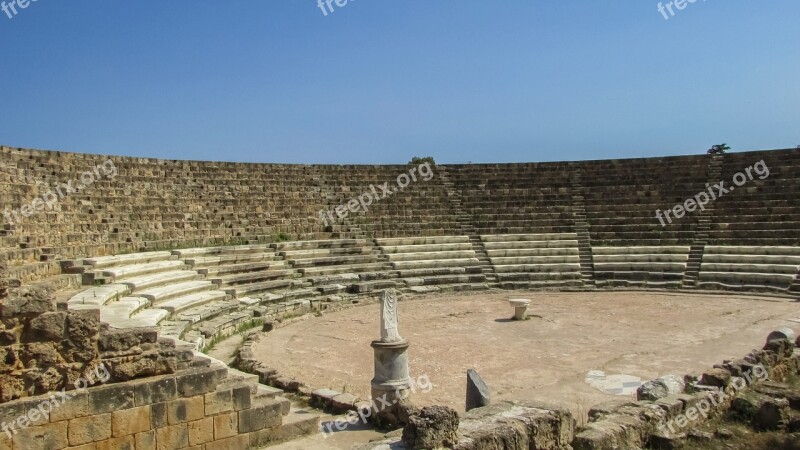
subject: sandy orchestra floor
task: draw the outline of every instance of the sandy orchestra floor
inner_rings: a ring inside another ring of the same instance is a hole
[[[400,302],[400,335],[410,340],[410,365],[412,377],[427,377],[433,386],[429,393],[418,392],[414,397],[417,404],[445,404],[463,412],[467,369],[475,367],[490,387],[494,400],[511,399],[544,401],[568,407],[579,416],[595,404],[614,397],[586,384],[585,377],[590,370],[603,370],[607,375],[626,374],[647,380],[666,374],[697,373],[725,359],[738,358],[762,344],[770,330],[798,324],[791,320],[800,317],[797,305],[788,300],[750,296],[685,294],[646,292],[550,293],[535,292],[504,292],[475,294],[456,294]],[[368,398],[373,369],[371,341],[379,336],[379,306],[375,303],[305,320],[271,332],[256,349],[257,356],[284,375],[292,376],[315,388],[326,387]],[[508,320],[514,312],[507,302],[509,298],[532,298],[531,319],[520,322]]]

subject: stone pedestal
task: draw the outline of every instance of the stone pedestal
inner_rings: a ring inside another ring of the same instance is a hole
[[[400,404],[410,397],[412,382],[409,374],[408,353],[409,344],[407,340],[403,339],[395,342],[385,342],[378,340],[372,342],[371,346],[374,350],[374,377],[371,381],[371,391],[374,404],[379,408],[386,403],[395,404]],[[383,402],[378,400],[382,398]]]
[[[512,299],[508,302],[515,308],[515,312],[514,319],[517,320],[525,320],[527,316],[527,309],[531,301],[527,299]]]

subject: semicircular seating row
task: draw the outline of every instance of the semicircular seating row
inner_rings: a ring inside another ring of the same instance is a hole
[[[230,333],[243,323],[271,313],[287,312],[319,304],[347,301],[390,287],[417,294],[454,290],[554,288],[583,288],[586,282],[580,266],[578,239],[575,233],[482,235],[479,244],[487,257],[479,256],[468,236],[322,240],[161,251],[89,258],[71,262],[71,271],[83,273],[83,284],[92,286],[68,298],[69,309],[100,309],[102,320],[117,328],[158,326],[163,335],[202,347],[206,339]],[[800,262],[800,247],[762,247],[708,246],[702,262],[699,287],[773,289],[784,293],[796,279]],[[636,286],[680,289],[690,251],[689,246],[592,247],[595,282],[598,287]],[[487,273],[496,275],[497,284],[487,282]]]

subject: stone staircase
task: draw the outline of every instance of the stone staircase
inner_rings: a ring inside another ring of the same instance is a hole
[[[439,165],[438,169],[442,184],[446,190],[449,199],[455,212],[458,225],[462,234],[468,236],[471,243],[477,259],[481,262],[481,272],[486,276],[486,282],[490,288],[499,286],[498,279],[488,254],[477,230],[471,222],[471,217],[464,209],[461,200],[461,194],[455,189],[455,185],[449,177],[448,168]]]
[[[689,257],[682,284],[688,288],[696,287],[697,285],[705,247],[708,241],[712,218],[714,214],[714,200],[706,206],[704,210],[696,211],[697,217],[697,222],[694,239],[690,248]],[[719,182],[722,176],[722,170],[724,159],[724,154],[715,154],[710,156],[708,167],[708,182],[712,185]]]
[[[595,286],[594,266],[588,221],[585,206],[584,188],[582,184],[582,176],[580,170],[578,169],[572,171],[570,178],[572,189],[572,207],[574,219],[574,225],[578,238],[581,272],[582,280],[587,287]]]

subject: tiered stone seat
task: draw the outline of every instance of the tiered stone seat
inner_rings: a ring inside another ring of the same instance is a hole
[[[389,267],[372,241],[364,239],[338,239],[328,240],[277,243],[272,245],[282,257],[303,276],[302,286],[312,287],[315,292],[321,294],[333,294],[347,291],[355,293],[366,293],[380,286],[394,287],[396,275],[388,272]]]
[[[800,246],[800,185],[797,181],[800,170],[800,149],[772,152],[747,152],[726,154],[723,165],[721,181],[725,181],[725,187],[734,189],[716,200],[708,242],[713,245],[738,246]],[[734,174],[745,173],[749,168],[753,179],[749,179],[742,185],[737,187],[733,183]],[[769,177],[763,172],[764,168],[759,166],[760,174],[752,167],[763,160],[769,171]]]
[[[567,163],[524,163],[507,165],[493,164],[480,164],[460,166],[448,166],[454,187],[459,196],[468,220],[480,234],[546,233],[574,231],[574,219],[572,209],[570,174],[571,170]]]
[[[240,298],[261,295],[303,284],[294,279],[299,275],[292,268],[275,253],[275,249],[269,244],[231,246],[212,248],[198,248],[173,251],[177,256],[199,273],[206,276],[208,281],[216,284],[229,295],[234,298]]]
[[[690,213],[680,219],[674,219],[671,224],[665,218],[663,227],[656,215],[656,210],[667,210],[682,204],[706,188],[709,157],[705,155],[604,161],[589,161],[580,163],[581,182],[584,187],[584,200],[592,246],[622,247],[627,246],[654,246],[691,245],[695,236],[697,214]]]
[[[481,235],[481,240],[502,288],[580,287],[584,284],[581,279],[581,273],[577,234],[573,233],[546,233],[538,234]]]
[[[689,255],[690,246],[630,246],[628,247],[593,247],[594,272],[597,286],[621,287],[634,286],[662,288],[666,287],[677,288],[681,286]]]
[[[790,246],[706,246],[701,267],[698,286],[702,288],[743,290],[773,290],[781,292],[788,290],[796,278],[800,269],[800,247]]]
[[[403,286],[412,292],[421,293],[450,290],[487,289],[486,277],[482,272],[481,264],[473,250],[468,236],[433,236],[416,238],[377,238],[376,242],[386,256],[392,269],[396,270]]]

